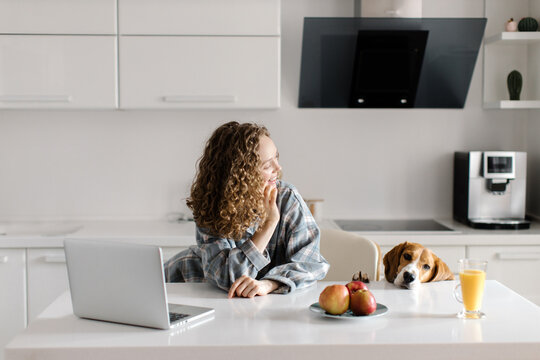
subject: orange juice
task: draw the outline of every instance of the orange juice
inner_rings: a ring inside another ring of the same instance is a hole
[[[482,270],[470,269],[466,269],[459,273],[460,278],[463,301],[464,306],[467,311],[475,311],[480,310],[483,296],[486,273]]]

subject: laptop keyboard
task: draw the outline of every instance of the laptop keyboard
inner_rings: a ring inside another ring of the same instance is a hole
[[[173,323],[179,320],[188,316],[189,316],[189,314],[177,313],[170,312],[169,315],[170,323]]]

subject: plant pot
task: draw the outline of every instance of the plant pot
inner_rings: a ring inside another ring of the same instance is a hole
[[[522,85],[523,81],[522,76],[520,72],[516,70],[512,70],[509,74],[507,78],[507,85],[509,93],[510,99],[511,100],[520,100],[520,94],[522,89]]]

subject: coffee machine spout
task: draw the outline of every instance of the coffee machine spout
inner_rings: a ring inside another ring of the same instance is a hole
[[[486,182],[486,186],[489,192],[490,192],[495,195],[504,195],[506,191],[507,186],[510,182],[510,179],[487,179]]]

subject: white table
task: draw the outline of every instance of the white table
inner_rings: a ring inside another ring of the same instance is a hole
[[[462,320],[455,317],[460,307],[452,297],[453,281],[424,284],[416,291],[400,289],[386,282],[372,283],[370,287],[378,302],[388,306],[389,312],[380,317],[349,320],[328,318],[310,311],[309,305],[318,301],[318,295],[329,282],[320,282],[316,286],[287,295],[272,295],[250,299],[226,299],[226,293],[206,284],[168,284],[169,302],[208,306],[216,309],[215,317],[208,321],[170,331],[157,330],[79,319],[72,314],[70,298],[68,293],[61,296],[36,320],[6,347],[6,359],[147,359],[151,358],[214,359],[355,359],[359,357],[377,359],[540,359],[540,308],[496,281],[487,281],[483,308],[488,318],[481,320]]]

